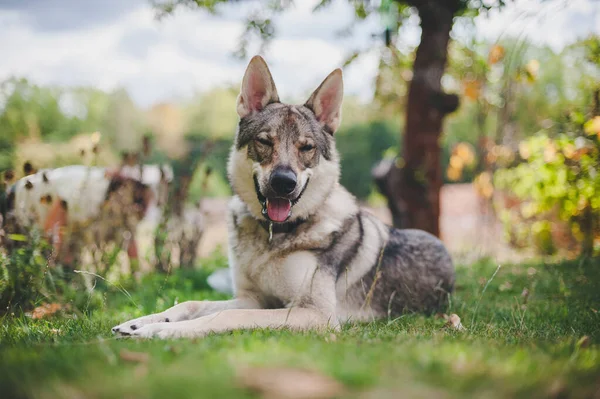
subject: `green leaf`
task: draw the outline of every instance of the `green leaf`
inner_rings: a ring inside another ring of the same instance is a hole
[[[25,235],[19,234],[8,234],[7,236],[10,240],[14,241],[25,242],[27,241],[27,237]]]

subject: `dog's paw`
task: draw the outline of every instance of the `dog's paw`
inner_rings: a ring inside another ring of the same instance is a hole
[[[148,324],[143,326],[132,331],[127,334],[135,338],[152,338],[156,337],[161,330],[161,323],[157,323],[153,324]]]
[[[168,325],[164,323],[157,323],[155,324],[149,324],[142,327],[138,329],[133,331],[130,335],[135,338],[147,338],[170,339],[181,338],[188,337],[184,330],[179,329]]]
[[[142,328],[147,325],[151,325],[157,323],[162,323],[169,322],[169,319],[164,317],[160,315],[150,315],[128,321],[112,328],[112,333],[128,336],[133,334],[133,332],[138,330]]]
[[[138,338],[178,339],[183,338],[200,338],[206,336],[209,331],[197,326],[184,326],[177,323],[167,324],[169,323],[157,323],[153,324],[149,324],[133,331],[129,334],[131,337]]]

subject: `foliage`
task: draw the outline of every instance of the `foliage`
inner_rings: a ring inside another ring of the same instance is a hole
[[[22,307],[24,309],[29,309],[40,300],[46,287],[47,281],[45,277],[48,266],[44,251],[48,250],[39,237],[32,233],[31,238],[32,242],[22,246],[8,254],[0,252],[0,309],[9,309],[14,306]],[[24,235],[22,239],[28,239]]]
[[[543,130],[552,139],[566,132],[582,131],[582,124],[593,115],[580,112],[594,103],[593,94],[598,85],[600,70],[588,61],[594,58],[586,56],[599,38],[594,36],[585,40],[577,42],[557,53],[546,47],[538,47],[524,40],[517,41],[510,39],[494,44],[477,42],[453,42],[450,49],[449,64],[445,80],[446,90],[462,91],[464,100],[460,109],[448,117],[443,138],[444,166],[448,165],[447,174],[459,177],[448,181],[470,181],[474,178],[486,182],[495,168],[509,166],[513,161],[520,142]],[[466,173],[461,174],[449,168],[450,150],[462,142],[468,143],[475,149],[477,156],[477,165]],[[491,198],[490,186],[484,188],[489,195],[484,198]]]
[[[510,121],[509,137],[502,137],[505,145],[493,146],[494,150],[488,154],[488,161],[501,169],[496,172],[494,183],[506,195],[515,196],[519,203],[511,205],[501,212],[513,243],[521,246],[533,243],[543,252],[550,253],[556,251],[557,247],[569,246],[572,241],[580,243],[582,252],[589,253],[594,251],[594,240],[600,238],[600,180],[598,173],[600,154],[600,84],[597,79],[600,75],[600,66],[596,54],[600,38],[593,36],[565,49],[560,56],[550,54],[550,58],[539,63],[535,58],[515,68],[512,91],[519,90],[519,95],[501,120]],[[540,133],[517,142],[517,138],[526,136],[516,129],[517,127]],[[512,123],[516,118],[520,124]]]
[[[0,131],[13,142],[27,138],[34,139],[39,138],[54,141],[61,141],[69,139],[78,133],[99,130],[101,121],[105,114],[108,103],[108,97],[102,91],[90,88],[62,89],[55,87],[44,87],[33,84],[24,79],[10,78],[0,84],[0,96],[2,103],[0,115]]]
[[[97,295],[88,295],[85,290],[81,290],[82,281],[79,276],[67,271],[56,265],[51,265],[49,261],[50,247],[37,233],[33,232],[27,236],[21,236],[23,243],[9,253],[0,250],[0,314],[9,311],[27,311],[42,303],[59,302],[72,305],[76,308],[89,309],[96,305]]]
[[[398,136],[399,126],[391,121],[373,121],[367,123],[352,125],[336,133],[336,145],[340,154],[342,171],[341,184],[360,199],[366,199],[371,193],[373,189],[371,174],[371,169],[382,157],[385,151],[391,147],[395,149],[398,148]]]
[[[24,143],[31,147],[41,143],[47,147],[39,149],[43,157],[52,160],[52,167],[73,163],[77,156],[63,156],[65,149],[61,145],[72,140],[76,146],[77,136],[98,131],[102,132],[110,145],[107,152],[108,159],[112,157],[111,150],[120,150],[129,146],[133,140],[138,141],[141,128],[137,125],[139,118],[138,112],[126,93],[118,90],[110,95],[100,90],[88,87],[70,88],[47,87],[33,84],[25,79],[10,78],[0,84],[0,170],[14,167],[14,162],[23,160],[18,158],[20,145]],[[65,152],[79,154],[80,148],[69,149]],[[52,152],[58,156],[54,157],[49,154],[50,146],[58,146]]]
[[[412,9],[429,12],[436,7],[447,10],[457,17],[471,18],[481,13],[486,13],[493,9],[504,7],[511,0],[495,0],[491,1],[465,0],[450,1],[442,0],[431,1],[411,0],[385,0],[381,1],[361,0],[349,2],[354,9],[355,21],[345,30],[339,34],[346,34],[358,24],[366,20],[372,15],[380,16],[385,24],[385,40],[379,43],[388,45],[388,38],[397,34],[403,23],[411,14]],[[261,0],[252,5],[246,15],[246,26],[239,39],[239,45],[234,54],[238,58],[244,59],[248,57],[248,48],[258,40],[262,53],[277,35],[277,16],[294,6],[294,0]],[[158,18],[164,18],[175,13],[179,8],[204,10],[212,14],[218,14],[225,6],[238,6],[239,0],[212,0],[208,1],[192,0],[154,0],[154,4]],[[320,0],[313,9],[313,13],[321,12],[331,4],[331,0]],[[364,50],[360,49],[348,57],[349,61],[356,59]],[[380,40],[377,34],[372,39]]]
[[[411,314],[396,319],[344,325],[340,332],[330,333],[261,330],[212,335],[202,339],[173,341],[113,339],[109,328],[124,320],[152,311],[161,311],[179,301],[224,298],[205,288],[205,269],[223,265],[224,259],[214,259],[193,274],[178,269],[168,276],[147,276],[137,288],[128,290],[129,297],[114,286],[103,286],[104,300],[99,310],[76,318],[58,317],[47,320],[34,320],[18,315],[6,315],[0,321],[0,386],[5,397],[106,397],[250,398],[256,396],[236,384],[236,374],[244,367],[260,366],[309,368],[332,377],[347,386],[347,397],[440,397],[453,398],[476,397],[503,398],[592,397],[598,388],[597,376],[600,371],[600,337],[598,328],[600,301],[600,267],[597,259],[551,264],[538,263],[502,266],[493,279],[497,265],[489,261],[458,268],[457,285],[449,312],[458,314],[466,330],[461,332],[445,329],[443,319]],[[149,359],[135,363],[120,354],[123,350],[145,354]]]
[[[526,222],[517,224],[509,211],[505,211],[505,219],[510,226],[531,231],[531,238],[537,239],[545,248],[545,252],[552,252],[550,216],[555,212],[562,221],[568,223],[578,241],[592,240],[596,237],[600,238],[600,174],[598,170],[600,155],[600,143],[598,132],[592,130],[591,135],[571,137],[563,134],[552,140],[545,134],[540,134],[522,142],[519,147],[519,153],[523,161],[515,167],[498,170],[495,175],[495,184],[499,189],[508,190],[522,202],[517,211],[519,218]]]

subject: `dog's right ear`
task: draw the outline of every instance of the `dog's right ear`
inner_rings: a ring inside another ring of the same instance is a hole
[[[275,85],[267,65],[263,58],[259,56],[254,56],[251,60],[246,70],[243,80],[240,94],[237,100],[237,109],[238,115],[242,118],[256,112],[261,111],[266,105],[276,102],[280,102]]]

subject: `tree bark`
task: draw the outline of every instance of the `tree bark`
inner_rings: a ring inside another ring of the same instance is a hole
[[[416,4],[421,20],[422,34],[413,67],[413,77],[409,87],[402,159],[388,165],[388,170],[384,173],[374,171],[376,182],[387,199],[395,227],[421,229],[440,236],[439,220],[440,214],[440,190],[443,182],[441,166],[441,152],[439,143],[444,116],[458,108],[458,96],[442,93],[441,80],[446,67],[448,47],[454,14],[458,9],[452,1],[424,1]]]

